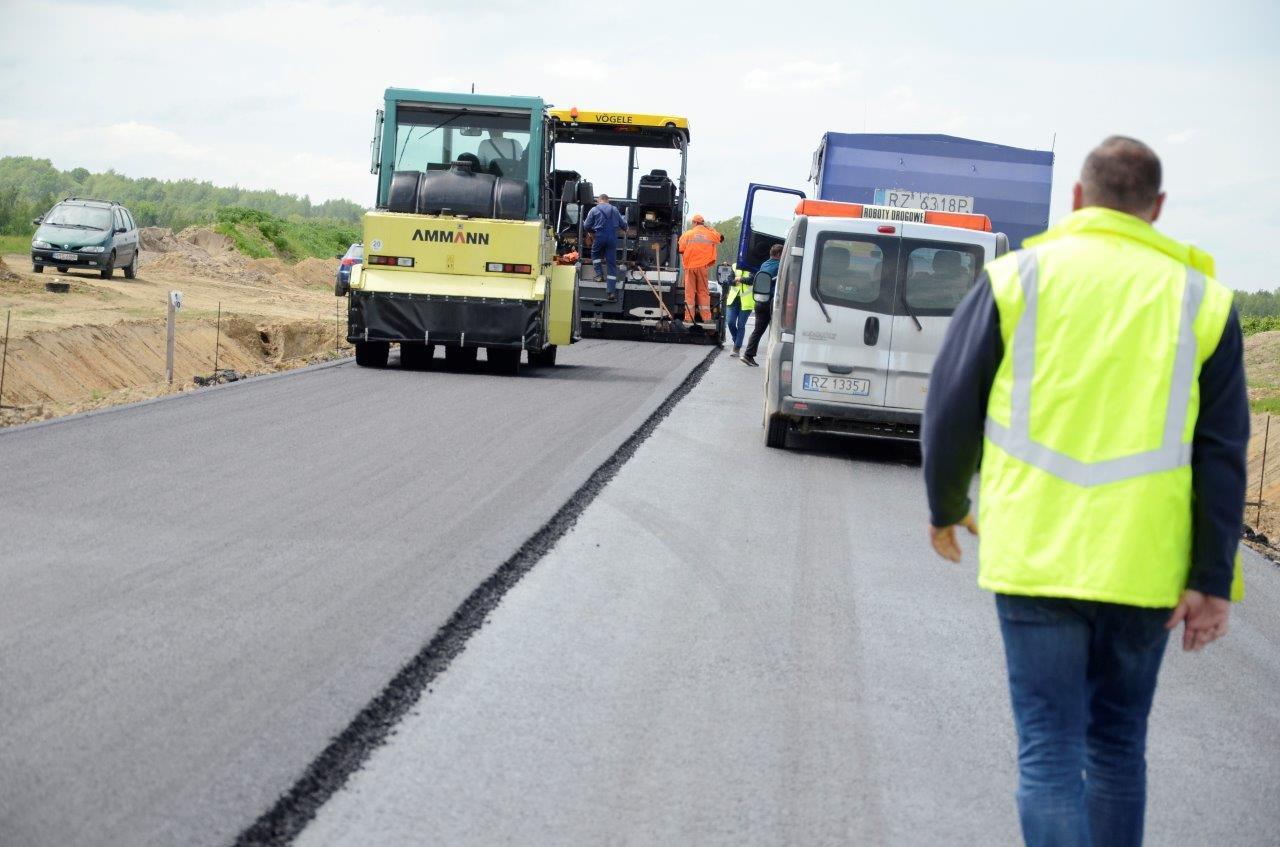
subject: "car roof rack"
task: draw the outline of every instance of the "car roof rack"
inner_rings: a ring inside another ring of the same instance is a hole
[[[117,201],[103,200],[104,199],[81,197],[66,197],[62,202],[72,201],[87,202],[101,203],[114,206],[115,205],[120,205]]]

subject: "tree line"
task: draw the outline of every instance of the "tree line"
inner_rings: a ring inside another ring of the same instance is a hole
[[[206,181],[133,178],[109,170],[104,173],[92,173],[83,167],[60,171],[47,159],[9,156],[0,158],[0,234],[28,235],[33,232],[32,220],[44,215],[57,201],[69,196],[89,197],[120,202],[129,209],[140,226],[161,226],[179,230],[188,226],[214,223],[219,208],[238,207],[256,210],[287,220],[315,219],[358,224],[366,209],[355,202],[343,199],[314,203],[308,197],[268,190],[248,190],[237,187],[220,187]]]

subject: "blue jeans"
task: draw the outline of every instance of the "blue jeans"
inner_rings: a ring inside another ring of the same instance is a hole
[[[732,340],[732,345],[736,350],[742,347],[745,334],[745,327],[752,312],[741,310],[740,300],[736,300],[725,309],[727,330]]]
[[[1006,654],[1010,691],[1018,739],[1019,783],[1017,801],[1024,839],[1028,847],[1135,847],[1142,842],[1146,796],[1145,750],[1147,723],[1168,634],[1164,627],[1171,611],[1106,603],[997,594],[996,602]]]
[[[607,292],[611,294],[615,292],[618,277],[617,254],[617,237],[606,239],[597,231],[591,248],[592,262],[598,279],[602,272],[601,264],[602,254],[607,264],[608,272],[606,279]]]

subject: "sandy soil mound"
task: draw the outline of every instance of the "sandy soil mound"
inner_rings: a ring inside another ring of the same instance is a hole
[[[334,263],[320,259],[309,258],[291,266],[276,258],[250,259],[235,251],[231,239],[205,227],[189,227],[176,234],[166,228],[143,228],[140,233],[143,249],[140,264],[144,268],[181,275],[218,279],[233,277],[238,281],[274,287],[287,286],[300,287],[328,285],[334,274]]]
[[[0,258],[0,281],[5,282],[18,282],[21,278],[19,275],[10,270],[2,258]]]
[[[19,409],[6,411],[1,423],[16,423],[192,388],[194,376],[212,373],[217,342],[219,368],[232,368],[244,374],[268,372],[331,356],[334,346],[334,329],[332,323],[304,320],[260,324],[239,316],[224,318],[220,341],[213,320],[182,321],[175,342],[175,385],[171,390],[165,382],[165,329],[164,320],[126,321],[108,325],[81,325],[55,330],[39,330],[10,343],[3,402]]]

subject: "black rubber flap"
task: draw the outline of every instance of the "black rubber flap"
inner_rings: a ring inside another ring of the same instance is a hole
[[[426,339],[433,343],[477,346],[540,349],[542,332],[542,302],[486,298],[465,298],[383,292],[352,292],[348,333],[348,341],[422,341]]]

